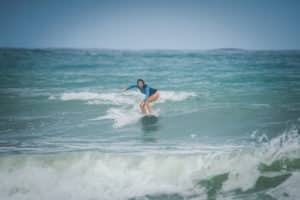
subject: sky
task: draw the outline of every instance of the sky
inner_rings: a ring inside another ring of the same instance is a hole
[[[50,48],[60,47],[65,48],[97,48],[120,49],[204,49],[227,48],[260,49],[300,49],[300,0],[294,0],[80,0],[0,0],[0,47]]]

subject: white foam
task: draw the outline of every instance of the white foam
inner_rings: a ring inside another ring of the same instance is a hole
[[[195,161],[188,157],[183,159],[180,157],[172,156],[168,157],[154,156],[143,157],[139,156],[97,155],[88,153],[86,154],[80,154],[78,157],[74,155],[65,156],[61,155],[53,157],[49,156],[46,160],[42,156],[22,157],[17,157],[18,161],[17,166],[11,166],[13,161],[9,159],[2,159],[3,164],[0,173],[1,180],[6,180],[0,189],[0,199],[6,199],[73,199],[125,199],[136,196],[142,196],[146,194],[167,193],[179,193],[183,192],[192,186],[191,176],[193,165]]]
[[[193,97],[197,96],[196,93],[192,92],[178,91],[162,91],[160,92],[161,96],[160,94],[160,100],[159,98],[158,102],[173,101],[183,101],[191,97]]]
[[[133,104],[142,100],[143,100],[143,95],[133,91],[125,92],[104,92],[102,93],[98,92],[82,91],[80,92],[67,92],[62,94],[57,97],[53,96],[53,95],[48,98],[51,99],[55,99],[59,98],[59,99],[64,101],[77,100],[86,101],[90,103],[99,104],[107,104],[107,103],[119,105],[122,104]],[[166,101],[182,101],[187,99],[188,98],[197,96],[194,92],[190,92],[180,91],[177,92],[173,91],[160,91],[160,98],[158,102],[162,103]]]
[[[260,163],[270,163],[282,157],[300,157],[299,138],[290,132],[270,141],[266,144],[258,147],[247,147],[238,149],[218,148],[200,153],[177,153],[169,154],[168,152],[158,153],[147,152],[140,154],[129,153],[125,154],[112,153],[84,152],[38,155],[9,155],[0,157],[0,180],[6,180],[1,183],[0,192],[0,199],[29,199],[33,200],[44,199],[72,199],[76,200],[87,199],[119,200],[134,197],[142,197],[146,195],[178,193],[183,196],[194,195],[199,195],[197,199],[205,199],[204,188],[197,184],[201,180],[205,180],[219,174],[229,173],[229,177],[224,183],[220,192],[224,193],[239,189],[245,191],[253,187],[261,173],[257,170]],[[291,199],[298,196],[299,173],[295,172],[284,183],[269,191],[276,199],[283,193],[287,193]]]
[[[58,99],[65,101],[73,101],[71,100],[83,101],[88,104],[94,104],[98,105],[105,104],[110,104],[114,107],[109,108],[106,112],[106,114],[93,119],[94,120],[100,120],[109,119],[114,121],[114,127],[119,128],[129,124],[135,123],[142,115],[142,114],[139,108],[139,104],[143,99],[143,95],[139,93],[134,91],[123,92],[101,92],[82,91],[78,92],[67,92],[62,94],[58,96],[50,96],[49,100]],[[160,97],[158,101],[152,104],[161,104],[169,101],[174,102],[184,101],[189,98],[197,96],[195,92],[175,91],[160,91]],[[155,115],[158,115],[160,109],[153,109]]]
[[[135,99],[130,98],[130,96],[122,95],[123,94],[113,92],[109,93],[105,93],[87,92],[71,92],[67,93],[63,93],[60,97],[60,99],[65,101],[74,100],[79,100],[86,101],[91,104],[111,104],[115,105],[128,104],[133,104]]]
[[[126,125],[135,123],[144,115],[137,106],[134,106],[134,107],[130,109],[123,107],[116,108],[112,108],[108,109],[106,115],[101,116],[91,120],[101,120],[110,119],[114,121],[113,127],[118,128],[122,127]],[[156,109],[158,110],[152,110],[153,115],[158,116],[159,116],[160,109]]]
[[[121,108],[111,108],[107,110],[107,114],[103,116],[98,117],[92,120],[100,120],[109,119],[114,120],[114,125],[112,125],[116,128],[119,128],[125,126],[125,125],[135,123],[139,118],[143,116],[143,114],[135,107],[131,109]]]
[[[282,197],[279,199],[287,200],[291,200],[300,199],[299,187],[300,179],[300,173],[298,172],[294,172],[290,178],[286,181],[280,185],[273,189],[268,192],[268,193],[276,199],[278,198],[276,197]]]

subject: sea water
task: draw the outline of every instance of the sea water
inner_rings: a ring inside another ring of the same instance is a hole
[[[123,200],[210,199],[299,199],[300,169],[300,51],[251,51],[236,49],[222,49],[201,51],[181,50],[125,50],[69,49],[23,49],[1,48],[0,54],[0,199],[33,200],[47,199],[102,200]],[[145,98],[136,88],[122,93],[121,89],[134,84],[138,78],[144,79],[146,83],[160,92],[160,99],[151,105],[155,116],[144,117],[139,110],[139,103]]]

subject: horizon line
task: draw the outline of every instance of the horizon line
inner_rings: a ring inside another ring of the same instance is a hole
[[[58,49],[82,50],[101,50],[122,51],[171,51],[204,51],[223,50],[244,51],[300,51],[300,48],[285,48],[271,49],[265,48],[267,49],[259,48],[257,49],[253,48],[242,48],[230,47],[210,48],[116,48],[96,47],[63,47],[56,46],[50,47],[32,47],[12,46],[0,46],[0,49],[20,49],[37,50]]]

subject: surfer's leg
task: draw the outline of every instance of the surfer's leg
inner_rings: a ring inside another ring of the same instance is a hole
[[[160,94],[157,90],[154,94],[149,97],[148,97],[147,101],[150,103],[157,100],[160,96]]]
[[[150,103],[157,100],[158,99],[160,95],[158,91],[156,92],[154,93],[156,94],[151,95],[147,100],[145,103],[145,105],[149,113],[153,113],[152,112],[151,108]]]
[[[143,113],[146,114],[145,105],[144,101],[143,100],[140,104],[140,108]]]
[[[150,103],[151,102],[147,101],[145,102],[145,106],[148,111],[148,113],[146,114],[148,114],[152,113],[151,106],[150,108]]]

